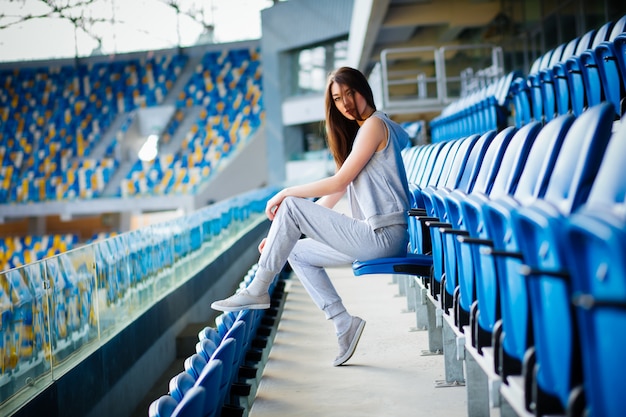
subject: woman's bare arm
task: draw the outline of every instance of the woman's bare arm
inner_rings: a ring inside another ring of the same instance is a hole
[[[352,150],[346,160],[336,173],[329,177],[309,183],[286,188],[282,190],[269,200],[266,206],[266,214],[271,221],[274,217],[275,212],[284,198],[290,196],[308,198],[329,196],[321,203],[326,204],[333,202],[333,206],[346,191],[347,187],[367,164],[375,152],[381,149],[386,145],[387,137],[387,131],[383,121],[376,117],[369,117],[361,127],[354,142]]]

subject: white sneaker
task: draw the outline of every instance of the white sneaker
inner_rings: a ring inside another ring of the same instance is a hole
[[[345,363],[351,358],[355,351],[360,338],[366,323],[364,320],[358,317],[353,317],[349,330],[338,338],[340,350],[339,354],[333,362],[333,366],[339,366]]]
[[[268,293],[261,296],[254,296],[249,293],[247,289],[244,289],[234,295],[226,299],[216,301],[211,304],[211,308],[221,311],[227,312],[244,310],[249,309],[266,309],[270,307],[270,298]]]

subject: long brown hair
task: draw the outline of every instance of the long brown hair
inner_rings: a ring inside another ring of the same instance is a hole
[[[353,68],[347,67],[342,67],[329,74],[325,98],[326,112],[325,126],[328,146],[338,168],[344,163],[352,148],[359,126],[356,120],[350,120],[343,116],[339,110],[337,109],[333,100],[331,89],[334,83],[347,87],[362,95],[365,99],[367,104],[375,111],[376,109],[371,88],[365,76],[359,71]],[[363,120],[357,109],[357,120]]]

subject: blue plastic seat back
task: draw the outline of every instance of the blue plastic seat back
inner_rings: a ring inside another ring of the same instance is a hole
[[[615,49],[615,53],[617,61],[620,77],[622,81],[626,80],[626,34],[622,34],[615,39],[613,43]],[[620,116],[624,115],[622,109],[620,109]]]
[[[562,142],[562,138],[554,137],[557,126],[561,127],[563,122],[555,120],[542,128],[538,122],[531,122],[518,131],[516,140],[517,144],[510,148],[517,151],[505,159],[509,162],[503,162],[502,166],[508,165],[517,168],[504,169],[497,175],[488,199],[498,199],[513,192],[520,193],[524,190],[536,187],[536,181],[538,165],[547,165],[543,158],[550,159],[550,155],[544,153]],[[456,247],[462,261],[459,271],[460,299],[461,307],[466,311],[475,299],[479,300],[480,309],[481,313],[478,318],[478,324],[482,329],[490,332],[499,316],[497,305],[496,265],[491,257],[481,254],[479,245],[469,245],[463,244]],[[460,207],[465,228],[471,236],[486,239],[491,239],[484,224],[482,209],[485,200],[479,200],[477,195],[470,200],[461,202]],[[549,147],[551,140],[553,146]],[[502,259],[495,261],[501,263]]]
[[[544,122],[552,120],[555,116],[556,112],[556,100],[554,86],[553,70],[556,64],[562,62],[564,52],[567,44],[559,44],[554,50],[547,67],[543,69],[539,72],[540,94],[543,107]]]
[[[464,142],[468,138],[463,138],[452,141],[449,147],[444,159],[441,160],[441,163],[436,165],[435,168],[439,172],[432,173],[429,181],[429,186],[443,186],[447,179],[450,169],[453,164],[456,157],[459,149]],[[444,156],[440,153],[439,157]]]
[[[409,183],[416,183],[424,168],[427,163],[429,153],[430,153],[435,146],[432,144],[427,144],[425,145],[420,145],[414,146],[405,153],[404,163],[407,174],[407,179]]]
[[[626,124],[622,123],[612,136],[608,145],[597,174],[594,180],[590,194],[585,205],[586,210],[605,211],[608,207],[621,211],[626,202],[626,182],[623,170],[625,165],[624,156],[626,153]]]
[[[483,138],[477,135],[473,135],[462,139],[455,156],[451,163],[449,164],[447,169],[448,173],[443,172],[441,176],[445,176],[445,180],[442,185],[444,187],[449,189],[456,188],[463,174],[465,166],[473,162],[469,160],[474,153],[472,151],[476,145],[481,145],[484,141],[478,141]]]
[[[234,323],[235,321],[235,314],[232,312],[224,312],[216,317],[215,321],[216,323],[216,328],[222,340],[223,340],[225,336]]]
[[[567,88],[566,78],[563,71],[563,62],[573,56],[580,38],[575,38],[561,46],[562,51],[558,59],[554,59],[556,55],[554,55],[548,68],[541,71],[541,80],[542,98],[544,102],[544,109],[545,121],[549,121],[560,114],[565,114],[568,110],[568,104],[569,97],[568,92],[562,90]]]
[[[415,182],[415,178],[419,169],[421,165],[421,161],[424,156],[427,152],[426,151],[430,145],[423,145],[419,146],[414,146],[408,150],[403,151],[403,164],[404,164],[408,182]]]
[[[586,42],[585,50],[586,49],[592,34],[588,32],[588,33],[579,38],[574,39],[567,44],[560,62],[554,65],[552,69],[552,78],[554,85],[554,91],[556,107],[556,114],[560,115],[567,114],[571,108],[570,101],[570,94],[567,82],[566,66],[565,62],[576,55],[577,49]]]
[[[536,375],[537,381],[542,390],[557,397],[565,411],[572,388],[583,381],[579,348],[581,341],[576,337],[575,321],[570,300],[573,290],[569,280],[550,272],[568,271],[588,281],[598,276],[597,271],[620,260],[626,245],[626,239],[620,240],[613,226],[623,227],[626,203],[626,179],[620,171],[626,160],[626,125],[621,127],[611,138],[587,202],[580,210],[582,214],[575,214],[567,218],[549,211],[545,206],[529,207],[520,210],[514,218],[514,233],[519,236],[520,248],[526,264],[535,272],[527,280],[531,304],[537,369]],[[572,218],[585,225],[594,224],[594,228],[577,229],[574,240],[568,232],[568,221]],[[612,288],[610,294],[626,301],[626,283],[621,277],[618,282],[622,289]],[[574,267],[566,260],[573,255],[577,263]],[[584,355],[597,349],[593,347],[583,350]],[[600,244],[598,235],[605,235]],[[590,213],[593,219],[589,219],[586,213]],[[583,271],[583,275],[578,275],[578,271]],[[583,291],[592,291],[588,287]],[[621,214],[614,217],[614,212]]]
[[[532,120],[532,113],[530,95],[530,91],[526,77],[519,76],[512,82],[511,91],[514,113],[515,126],[518,128],[528,123]]]
[[[541,126],[537,122],[532,122],[516,131],[511,130],[510,135],[511,135],[507,145],[503,145],[501,153],[493,161],[488,174],[486,182],[486,186],[479,190],[489,195],[493,194],[493,187],[497,188],[495,192],[501,191],[506,194],[509,194],[511,188],[518,182],[521,171],[527,159],[529,151],[532,146]]]
[[[494,130],[486,133],[479,138],[474,137],[462,139],[464,141],[470,140],[474,143],[479,142],[470,149],[468,154],[458,156],[465,159],[465,166],[458,184],[466,184],[466,187],[471,187],[475,180],[475,176],[483,170],[487,170],[489,163],[488,158],[490,158],[489,149],[496,149],[491,153],[497,153],[503,151],[497,146],[491,146],[495,135]],[[443,221],[447,220],[442,193],[450,192],[445,185],[441,187],[429,187],[422,191],[422,199],[429,215],[436,217]],[[438,228],[429,228],[433,262],[434,279],[439,283],[445,270],[443,256],[442,238]],[[451,277],[457,275],[451,272]]]
[[[414,216],[408,216],[408,225],[410,249],[410,253],[416,253],[420,254],[424,253],[426,242],[424,242],[424,235],[421,224]],[[411,208],[424,208],[426,207],[421,190],[413,185],[410,185],[410,194]],[[430,250],[430,246],[428,246],[428,250]]]
[[[568,61],[575,61],[583,52],[591,47],[596,31],[596,29],[592,29],[579,38],[574,51],[569,57],[564,57],[564,61],[554,66],[554,75],[555,83],[554,87],[556,96],[556,104],[558,114],[565,114],[572,109],[572,104],[570,100],[570,96],[573,95],[571,84],[572,74],[570,74],[568,66],[573,66],[574,64]],[[580,105],[582,109],[584,103]]]
[[[203,357],[203,356],[196,353],[192,354],[192,355],[185,359],[184,364],[184,368],[187,373],[192,376],[195,381],[202,371],[202,369],[206,366],[207,362]]]
[[[546,191],[543,201],[555,209],[559,215],[569,215],[586,200],[595,177],[611,134],[612,120],[612,104],[604,103],[586,111],[574,121],[564,140]],[[507,354],[521,362],[528,345],[529,304],[525,279],[519,271],[523,261],[515,256],[502,259],[498,257],[494,260],[499,290],[503,331],[506,335],[502,345]],[[490,215],[485,221],[489,236],[493,239],[495,249],[510,252],[519,252],[521,237],[513,233],[510,216],[512,212],[508,207],[501,208],[496,204],[487,211]]]
[[[464,221],[455,196],[459,195],[459,190],[466,194],[476,188],[480,191],[488,191],[489,187],[500,168],[504,168],[502,162],[506,153],[516,153],[510,149],[516,133],[514,127],[508,127],[496,135],[489,143],[481,164],[474,169],[475,173],[472,190],[459,188],[449,195],[444,193],[436,195],[434,201],[436,202],[438,217],[452,224],[454,229],[465,229]],[[431,241],[433,245],[433,264],[435,271],[435,280],[445,273],[446,279],[445,288],[449,295],[454,294],[455,289],[459,282],[459,265],[457,255],[459,244],[455,234],[442,234],[438,228],[431,228]],[[437,271],[440,266],[442,271]],[[514,149],[518,143],[514,143]]]
[[[457,183],[450,189],[458,189],[467,192],[472,189],[482,166],[491,162],[495,149],[490,151],[491,145],[496,137],[496,131],[489,131],[480,136],[466,159],[461,175],[458,179]]]
[[[582,39],[575,56],[566,61],[566,65],[569,89],[571,96],[571,105],[574,115],[579,116],[588,104],[586,100],[586,94],[588,83],[583,60],[583,55],[587,54],[591,54],[593,49],[606,39],[612,26],[612,22],[607,22],[594,32],[591,41],[584,50],[584,42]],[[584,86],[584,88],[579,87]]]
[[[220,360],[222,363],[222,374],[220,384],[220,391],[218,408],[224,403],[228,395],[231,384],[233,370],[232,367],[237,347],[235,339],[226,337],[218,347],[210,360]]]
[[[509,145],[516,131],[515,127],[508,127],[496,134],[494,131],[488,132],[481,137],[478,144],[474,148],[472,152],[474,154],[469,157],[467,165],[458,187],[456,187],[450,195],[457,196],[464,196],[472,192],[477,192],[486,193],[488,190],[501,165],[503,156],[509,148]],[[452,221],[456,224],[456,220],[459,214],[455,209],[448,207],[447,195],[441,196],[440,211],[446,211],[448,214],[438,213]],[[450,218],[450,209],[455,210]]]
[[[215,328],[208,326],[207,326],[201,330],[198,335],[198,340],[207,339],[213,342],[216,346],[220,343],[222,339],[221,337]]]
[[[565,138],[557,159],[545,193],[544,199],[557,206],[562,214],[568,214],[579,207],[587,198],[605,152],[606,147],[611,136],[614,110],[610,103],[605,102],[588,110],[576,119]]]
[[[183,399],[177,406],[172,415],[172,417],[197,417],[202,415],[206,394],[204,389],[195,385],[188,391]]]
[[[618,52],[615,47],[615,41],[617,37],[624,34],[624,30],[626,26],[626,15],[615,24],[607,41],[600,43],[594,50],[594,58],[597,65],[598,76],[601,83],[602,93],[601,97],[613,103],[616,112],[615,115],[620,116],[621,101],[625,94],[624,78],[620,72],[617,56]]]
[[[206,417],[219,416],[218,409],[222,376],[222,370],[223,366],[221,361],[217,359],[211,360],[203,370],[195,384],[205,389],[205,398],[202,417]]]
[[[577,353],[570,294],[569,281],[553,274],[566,270],[561,254],[560,245],[566,237],[564,231],[566,218],[553,211],[542,209],[549,208],[540,205],[524,208],[512,213],[512,226],[526,265],[535,272],[520,281],[526,283],[532,320],[533,340],[537,367],[535,373],[536,382],[541,390],[557,398],[560,404],[562,413],[567,407],[568,399],[574,386],[581,383],[581,368],[577,366],[580,362]]]
[[[196,343],[196,353],[200,355],[208,362],[210,359],[217,346],[212,340],[207,339],[203,339]]]
[[[611,29],[611,31],[606,40],[610,42],[612,42],[619,36],[626,32],[626,14],[619,19],[615,22]]]
[[[544,112],[543,101],[541,87],[541,71],[542,71],[549,67],[552,56],[555,52],[559,57],[561,52],[554,49],[543,54],[538,60],[539,62],[536,60],[528,75],[529,90],[531,102],[533,120],[543,122]]]
[[[608,215],[596,216],[592,214],[572,217],[567,236],[569,270],[572,276],[573,297],[577,306],[576,310],[581,343],[584,374],[584,390],[589,415],[618,416],[623,414],[624,400],[623,390],[620,385],[623,380],[623,353],[626,348],[626,306],[626,266],[624,252],[626,245],[626,223],[623,216],[619,217]]]
[[[427,146],[426,152],[420,161],[420,166],[418,166],[414,177],[408,182],[420,186],[425,186],[427,183],[428,177],[436,159],[438,154],[441,150],[443,146],[444,142],[439,142]]]
[[[440,149],[436,154],[434,159],[432,163],[430,172],[425,173],[421,186],[423,187],[430,185],[437,185],[439,178],[441,172],[448,156],[450,152],[453,147],[458,145],[458,139],[450,141],[443,142]]]
[[[556,160],[565,137],[575,119],[573,115],[562,115],[543,126],[539,132],[528,154],[527,160],[516,184],[511,183],[505,187],[509,194],[513,194],[516,200],[523,204],[532,200],[543,197],[553,170]],[[493,198],[498,198],[506,194],[502,192],[496,193],[494,189],[490,195]]]
[[[256,323],[255,316],[258,311],[254,310],[247,309],[239,312],[237,319],[242,321],[245,325],[245,333],[243,345],[243,349],[244,355],[248,351],[251,344],[253,338],[256,332]]]
[[[501,157],[497,158],[498,162],[496,166],[491,168],[496,177],[488,181],[494,185],[478,191],[485,195],[489,194],[494,191],[498,194],[506,194],[506,189],[510,187],[509,183],[515,183],[520,175],[519,173],[527,160],[528,153],[531,148],[540,129],[540,124],[536,122],[531,122],[517,131],[512,128],[508,131],[503,131],[498,135],[505,135],[507,144],[502,146],[503,152]],[[455,235],[447,235],[444,244],[446,274],[449,267],[456,270],[458,278],[460,307],[465,311],[469,311],[471,304],[476,298],[475,289],[477,285],[486,285],[490,279],[494,279],[494,275],[489,276],[479,272],[478,255],[472,252],[479,250],[479,248],[461,244]],[[449,221],[458,228],[465,230],[474,237],[477,233],[476,217],[467,214],[472,208],[467,205],[465,199],[457,199],[453,194],[448,200]],[[484,318],[488,320],[495,317],[495,313]],[[453,288],[448,286],[447,290],[452,294]],[[451,266],[454,264],[458,265],[458,269]],[[481,282],[477,283],[476,278],[480,278]]]
[[[196,381],[188,372],[184,371],[176,375],[170,380],[169,385],[169,393],[177,402],[181,401],[187,391],[195,384]]]
[[[238,376],[239,368],[241,364],[245,357],[245,351],[244,351],[246,332],[246,323],[240,320],[236,320],[232,327],[230,328],[228,334],[227,332],[226,338],[231,338],[235,340],[236,344],[235,353],[234,353],[231,371],[231,384],[235,382]]]
[[[458,186],[455,190],[465,193],[469,193],[476,183],[480,183],[479,188],[484,188],[489,179],[493,164],[499,164],[500,159],[510,140],[513,128],[507,128],[497,135],[492,131],[486,133],[481,136],[469,155],[463,174],[460,179]],[[436,217],[446,222],[448,218],[445,196],[451,190],[447,190],[446,193],[437,193],[437,189],[433,189],[424,195],[425,206],[430,216]],[[439,265],[438,260],[442,260],[442,256],[441,237],[437,228],[431,228],[431,240],[434,244],[433,247],[433,254],[436,259],[435,263]],[[434,271],[438,271],[437,266]],[[439,272],[443,273],[443,269]]]
[[[171,417],[178,404],[178,403],[172,396],[168,395],[163,395],[152,402],[149,407],[148,412],[149,417]]]

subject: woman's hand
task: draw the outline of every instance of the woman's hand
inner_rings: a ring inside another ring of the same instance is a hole
[[[267,238],[263,238],[263,239],[258,246],[258,249],[260,253],[262,253],[266,243]]]
[[[268,201],[266,205],[265,214],[271,222],[273,220],[280,205],[285,197],[285,189],[276,194],[270,199]]]

